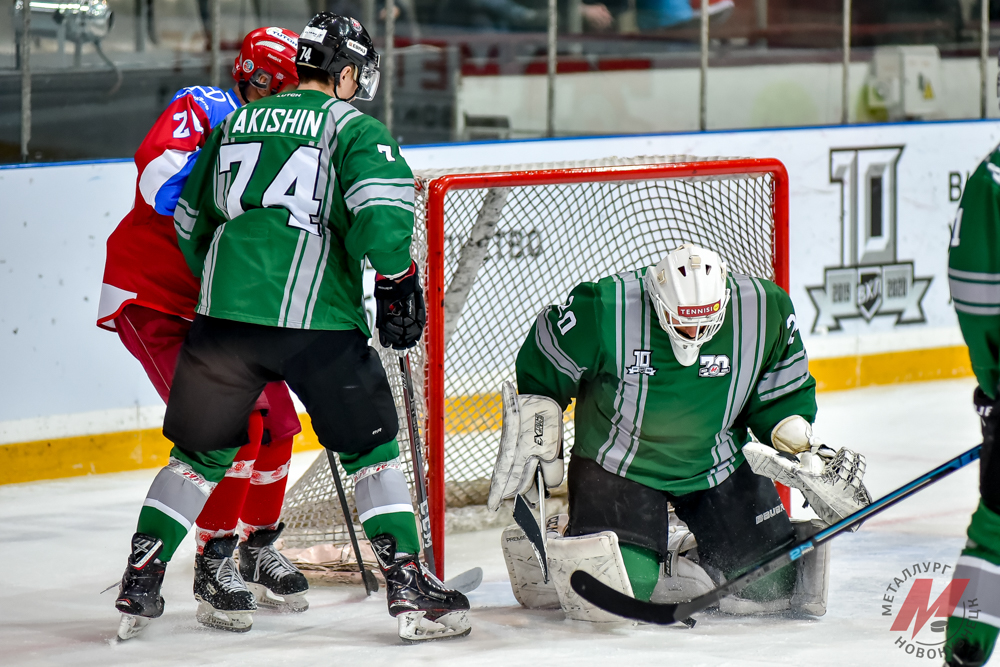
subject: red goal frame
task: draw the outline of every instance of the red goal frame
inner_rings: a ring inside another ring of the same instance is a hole
[[[434,178],[427,185],[426,221],[427,231],[427,286],[425,295],[427,306],[425,386],[427,407],[425,426],[428,500],[437,577],[444,579],[445,455],[445,388],[444,300],[445,294],[444,217],[446,195],[453,190],[569,184],[583,182],[611,182],[640,181],[747,174],[772,174],[772,212],[773,218],[772,259],[776,283],[787,292],[789,288],[788,243],[788,176],[784,165],[778,159],[735,159],[696,162],[622,166],[592,167],[446,175]],[[782,500],[788,508],[787,489],[783,489]]]

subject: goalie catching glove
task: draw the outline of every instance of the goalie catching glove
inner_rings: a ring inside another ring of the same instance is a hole
[[[403,350],[413,347],[420,338],[426,321],[426,309],[416,264],[412,263],[409,269],[403,276],[394,279],[376,275],[374,294],[376,302],[376,324],[381,345],[398,350]]]
[[[508,500],[520,495],[533,504],[538,500],[535,484],[536,473],[540,465],[546,488],[553,488],[562,483],[564,472],[562,452],[562,439],[563,419],[562,410],[556,401],[548,397],[528,394],[518,395],[510,381],[502,385],[503,419],[500,447],[492,476],[487,505],[492,511],[497,511],[504,500]]]
[[[871,498],[863,483],[866,464],[864,456],[846,448],[835,452],[814,436],[811,425],[802,417],[795,415],[782,420],[772,431],[772,447],[756,442],[749,443],[743,447],[743,453],[754,472],[790,487],[798,489],[826,525],[831,525],[854,513],[871,503]]]

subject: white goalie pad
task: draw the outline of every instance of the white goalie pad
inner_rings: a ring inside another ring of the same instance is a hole
[[[554,585],[551,579],[546,583],[539,563],[528,539],[519,526],[511,525],[504,530],[501,537],[501,545],[510,580],[512,591],[515,597],[522,606],[531,609],[556,609],[560,607],[560,601]]]
[[[675,523],[676,517],[672,513],[668,541],[668,552],[665,556],[660,575],[650,598],[651,603],[671,604],[689,601],[713,590],[717,585],[702,567],[682,554],[697,547],[696,539],[687,526],[681,523]]]
[[[503,501],[521,495],[531,502],[537,500],[535,485],[536,471],[540,465],[546,488],[555,488],[563,481],[564,467],[561,451],[563,422],[562,410],[557,402],[548,397],[528,394],[518,395],[510,382],[504,382],[501,393],[503,402],[503,421],[499,451],[492,475],[487,505],[492,511],[497,511]]]
[[[836,452],[825,446],[819,445],[799,454],[798,458],[757,442],[751,442],[743,447],[743,453],[755,473],[799,490],[819,517],[829,526],[870,504],[871,498],[863,483],[866,464],[864,456],[845,448]]]
[[[551,609],[560,608],[559,598],[551,579],[546,583],[534,551],[523,530],[517,524],[506,527],[501,537],[501,545],[513,592],[519,603],[526,608],[539,609]],[[560,537],[564,534],[568,523],[568,514],[559,514],[548,517],[546,530],[549,540]]]
[[[551,538],[547,543],[550,579],[555,587],[560,604],[567,618],[598,623],[621,623],[626,621],[591,604],[575,593],[570,584],[570,577],[575,570],[587,572],[603,583],[629,596],[634,596],[620,550],[617,535],[609,530],[595,534],[571,537]]]
[[[783,597],[772,600],[760,601],[744,598],[738,593],[721,599],[719,605],[720,612],[735,615],[750,615],[769,614],[789,611],[812,616],[822,616],[826,614],[829,585],[830,559],[830,543],[825,543],[798,559],[794,563],[796,577],[794,586],[790,597]],[[824,527],[822,520],[791,520],[797,540],[811,536]]]
[[[793,611],[814,616],[822,616],[826,614],[829,589],[831,546],[827,541],[796,561],[796,582],[790,605]],[[821,520],[791,521],[796,533],[796,539],[805,539],[825,527]]]

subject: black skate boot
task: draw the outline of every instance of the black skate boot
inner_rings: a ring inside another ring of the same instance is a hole
[[[119,594],[114,606],[122,613],[118,634],[119,640],[126,640],[138,635],[151,619],[161,616],[164,609],[164,601],[160,593],[166,565],[157,559],[163,548],[163,543],[159,539],[137,532],[132,538],[131,543],[132,552],[128,559],[126,570],[119,586]]]
[[[252,594],[246,586],[232,557],[238,539],[237,535],[210,539],[205,546],[202,554],[195,555],[194,595],[200,603],[196,615],[198,621],[209,626],[236,632],[245,632],[251,630],[253,613],[257,608]]]
[[[308,582],[303,574],[284,556],[273,545],[283,530],[284,524],[280,523],[277,528],[269,530],[258,530],[252,533],[247,540],[239,544],[239,570],[250,591],[254,594],[258,605],[270,607],[282,611],[302,612],[308,609],[309,603],[304,597],[309,588]]]
[[[425,570],[417,556],[409,554],[396,558],[396,541],[391,535],[383,534],[372,539],[371,543],[384,575],[386,582],[389,613],[398,619],[398,634],[407,643],[469,635],[471,628],[468,618],[469,603],[465,595],[457,591],[447,589],[437,578]]]

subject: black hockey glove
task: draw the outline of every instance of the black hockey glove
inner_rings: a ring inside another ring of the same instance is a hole
[[[382,346],[399,350],[403,350],[413,347],[420,338],[426,321],[426,310],[418,273],[413,263],[409,273],[398,281],[378,275],[375,283],[374,296],[376,300],[376,326],[379,332],[379,339]]]
[[[974,403],[981,422],[983,438],[983,445],[980,457],[980,490],[984,503],[995,512],[1000,512],[1000,486],[996,481],[1000,472],[1000,460],[996,456],[997,449],[996,438],[1000,428],[1000,399],[996,400],[990,399],[978,386],[974,392]]]

